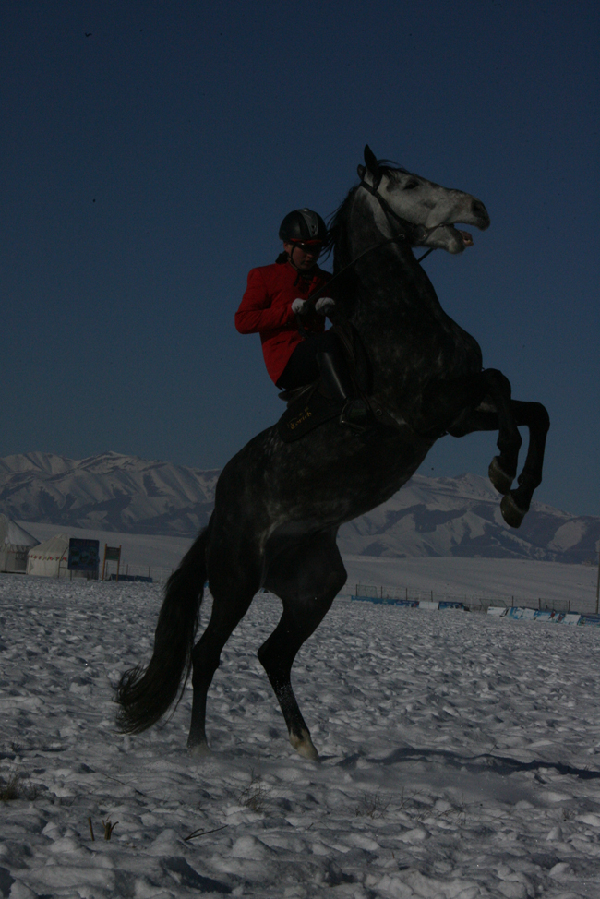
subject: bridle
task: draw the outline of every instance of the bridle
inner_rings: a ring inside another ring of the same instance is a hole
[[[404,230],[385,240],[366,249],[345,266],[309,297],[311,303],[316,302],[326,289],[329,289],[330,285],[351,269],[362,259],[369,254],[393,243],[407,239],[406,230],[415,232],[415,229],[422,229],[422,235],[418,235],[420,240],[425,239],[438,228],[441,227],[441,223],[428,230],[422,225],[415,225],[399,216],[384,197],[377,191],[382,176],[378,176],[372,186],[363,179],[357,189],[361,187],[376,198],[386,217],[395,220]],[[420,263],[437,248],[432,246],[420,257],[416,261]]]
[[[381,181],[381,174],[375,177],[373,185],[366,182],[363,177],[359,186],[363,188],[377,200],[384,213],[388,219],[393,219],[406,230],[411,230],[418,235],[419,240],[423,241],[438,228],[441,227],[441,223],[427,230],[424,225],[415,225],[407,220],[402,218],[392,207],[389,203],[379,192],[378,188]],[[427,252],[415,261],[420,262],[436,249],[436,247],[430,247]],[[385,242],[388,243],[397,238],[393,238]],[[405,234],[401,235],[404,239]]]

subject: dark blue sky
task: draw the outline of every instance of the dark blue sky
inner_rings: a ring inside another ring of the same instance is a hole
[[[354,184],[364,145],[439,183],[468,191],[486,202],[493,225],[458,259],[438,251],[425,264],[445,310],[480,341],[486,366],[498,367],[512,380],[514,397],[544,401],[552,419],[545,478],[536,498],[575,513],[599,515],[600,369],[598,228],[599,8],[597,2],[523,2],[482,0],[410,4],[394,0],[220,2],[22,2],[3,5],[0,17],[2,242],[2,363],[4,370],[0,455],[38,450],[82,458],[107,449],[206,468],[220,468],[251,436],[275,421],[283,408],[264,368],[258,337],[237,335],[232,323],[249,268],[275,260],[279,220],[292,208],[309,205],[327,217]],[[485,472],[495,448],[493,434],[439,441],[420,471],[432,475]]]

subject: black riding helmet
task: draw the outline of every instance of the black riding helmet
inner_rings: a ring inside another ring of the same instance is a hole
[[[285,216],[280,226],[279,235],[280,239],[287,243],[305,242],[312,241],[326,242],[328,233],[326,225],[322,218],[313,210],[304,208],[290,212]]]

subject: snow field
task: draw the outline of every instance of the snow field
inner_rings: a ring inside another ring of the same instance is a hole
[[[170,720],[135,738],[115,734],[113,688],[124,668],[148,661],[161,595],[156,585],[59,582],[13,576],[0,577],[0,776],[4,785],[18,783],[19,798],[0,802],[0,894],[16,899],[36,897],[187,897],[198,894],[297,899],[326,896],[365,899],[477,899],[481,897],[597,897],[600,893],[600,634],[596,628],[560,628],[537,621],[513,621],[466,613],[432,612],[339,601],[299,654],[293,671],[296,693],[322,759],[308,763],[292,751],[278,706],[255,652],[279,619],[279,604],[273,596],[259,595],[226,647],[209,696],[208,731],[213,754],[198,762],[184,752],[191,704],[190,687]],[[104,822],[115,825],[111,841],[103,840]],[[207,622],[210,598],[203,605],[201,627]]]

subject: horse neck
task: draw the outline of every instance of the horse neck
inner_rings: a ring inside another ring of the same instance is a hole
[[[435,289],[424,270],[415,259],[407,234],[397,242],[384,244],[393,233],[376,210],[359,195],[354,201],[346,219],[346,231],[340,231],[335,262],[337,271],[349,264],[368,248],[378,246],[352,266],[336,300],[342,313],[351,321],[360,336],[370,358],[373,377],[373,393],[391,410],[406,411],[411,397],[420,395],[426,383],[432,379],[454,377],[481,370],[481,353],[476,341],[455,323],[441,308]]]
[[[341,230],[334,260],[334,273],[350,266],[346,280],[348,287],[347,308],[343,309],[345,297],[340,298],[342,309],[355,326],[380,328],[381,319],[389,323],[390,318],[396,319],[399,312],[403,320],[426,315],[443,315],[434,287],[414,256],[408,232],[397,223],[390,224],[382,210],[373,206],[373,201],[367,193],[362,192],[348,198],[349,208],[346,227]],[[389,243],[391,237],[398,238]]]

